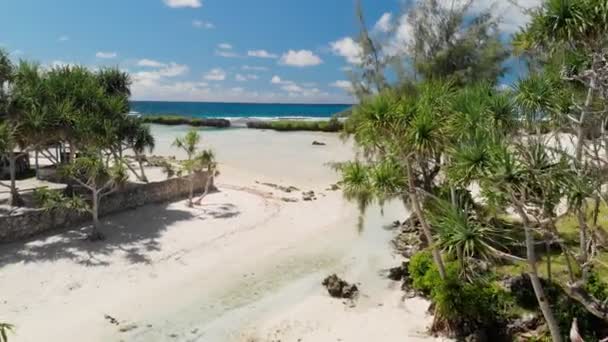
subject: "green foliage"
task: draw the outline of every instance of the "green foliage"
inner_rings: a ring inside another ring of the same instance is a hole
[[[225,128],[230,127],[230,121],[226,119],[206,118],[191,118],[178,115],[144,115],[140,120],[145,123],[167,125],[187,125],[195,127],[212,127]]]
[[[10,333],[14,331],[14,325],[8,323],[0,322],[0,342],[8,342],[8,333]]]
[[[430,295],[435,285],[435,277],[438,276],[432,255],[429,251],[423,251],[413,255],[410,260],[410,263],[408,269],[412,282],[413,288],[426,295]]]
[[[33,193],[34,199],[38,206],[40,206],[47,210],[58,209],[70,209],[78,211],[85,211],[89,210],[89,206],[81,197],[75,196],[68,197],[62,191],[45,188],[36,188]]]
[[[89,153],[78,157],[73,163],[62,166],[60,170],[61,174],[71,178],[90,189],[101,190],[112,190],[125,183],[129,179],[123,163],[116,163],[110,166],[106,165],[100,156],[94,153]]]
[[[188,159],[192,159],[197,150],[199,144],[201,139],[201,137],[197,130],[193,128],[182,138],[176,138],[174,142],[173,141],[173,146],[183,150],[188,155]]]
[[[408,21],[413,28],[414,41],[410,44],[408,54],[413,61],[415,69],[426,79],[448,78],[453,80],[458,86],[473,84],[481,80],[494,84],[505,71],[502,63],[508,56],[508,49],[501,43],[498,27],[498,19],[488,12],[474,13],[469,10],[475,1],[467,1],[445,7],[436,0],[417,2],[413,8],[408,9]]]
[[[310,131],[333,132],[340,132],[344,126],[342,122],[336,118],[328,120],[313,121],[309,120],[283,120],[261,121],[252,121],[247,123],[247,128],[258,129],[269,129],[279,131]]]
[[[412,281],[413,288],[429,297],[436,307],[436,322],[441,322],[445,325],[447,330],[454,332],[458,335],[471,333],[480,328],[486,329],[504,321],[511,310],[513,303],[511,298],[502,288],[485,278],[475,278],[470,281],[466,281],[461,278],[458,263],[452,262],[446,263],[446,278],[442,280],[436,266],[433,261],[431,253],[424,251],[412,256],[408,270]],[[501,332],[487,330],[491,333],[498,334]]]
[[[470,207],[458,208],[452,206],[450,202],[439,199],[435,199],[431,204],[429,210],[429,219],[433,227],[437,233],[437,244],[448,256],[459,261],[463,270],[465,269],[464,265],[472,259],[479,259],[487,261],[491,261],[497,257],[499,249],[504,249],[504,239],[501,231],[488,224],[479,221]]]

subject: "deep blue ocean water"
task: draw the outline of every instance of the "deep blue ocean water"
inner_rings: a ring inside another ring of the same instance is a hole
[[[192,117],[238,118],[272,118],[303,117],[326,118],[330,117],[350,107],[350,105],[340,104],[270,104],[199,102],[165,102],[135,101],[131,103],[131,111],[143,114],[173,114]]]

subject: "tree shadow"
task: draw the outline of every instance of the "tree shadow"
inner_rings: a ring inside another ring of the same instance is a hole
[[[151,263],[148,253],[161,250],[161,246],[158,240],[168,227],[180,221],[186,221],[197,217],[193,213],[184,209],[168,208],[168,204],[163,205],[149,205],[104,218],[100,231],[105,235],[106,239],[98,242],[91,242],[87,238],[91,228],[90,225],[83,225],[60,233],[52,232],[26,241],[0,245],[0,268],[12,264],[36,262],[44,261],[49,262],[65,259],[87,267],[109,266],[109,258],[115,251],[122,251],[126,260],[131,263],[136,264],[140,263],[147,264]]]

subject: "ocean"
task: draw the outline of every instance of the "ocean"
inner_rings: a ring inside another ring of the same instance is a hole
[[[220,118],[234,119],[253,118],[266,119],[289,118],[329,118],[338,113],[347,109],[352,105],[344,104],[272,104],[250,103],[230,103],[208,102],[171,102],[133,101],[131,104],[131,111],[144,115],[172,114],[191,117]]]

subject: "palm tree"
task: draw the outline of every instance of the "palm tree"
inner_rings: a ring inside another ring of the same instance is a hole
[[[195,158],[201,138],[200,135],[196,129],[192,129],[182,138],[177,138],[172,145],[181,149],[187,154],[187,160],[182,163],[183,169],[188,173],[189,185],[189,191],[188,204],[191,208],[193,206],[194,186],[194,173],[200,170],[200,161],[195,159]]]
[[[138,173],[133,169],[129,163],[126,164],[133,174],[140,180],[144,182],[148,182],[143,164],[145,159],[144,155],[146,150],[150,153],[152,152],[155,146],[155,139],[151,132],[149,125],[144,125],[139,120],[127,118],[121,135],[124,135],[125,145],[133,151],[135,155],[135,158],[139,166],[140,172]]]
[[[358,162],[347,164],[342,168],[342,184],[346,187],[345,196],[358,199],[362,209],[372,199],[400,198],[407,201],[421,224],[421,228],[430,247],[441,277],[445,279],[445,268],[440,252],[435,246],[433,234],[423,209],[426,193],[431,192],[435,179],[439,172],[441,164],[441,157],[448,139],[446,129],[448,110],[453,90],[449,83],[435,82],[419,84],[411,94],[403,95],[388,91],[365,101],[356,108],[349,124],[356,142],[364,151],[369,167]]]
[[[8,342],[8,333],[13,332],[14,330],[14,325],[7,323],[0,322],[0,342]]]
[[[549,179],[555,177],[554,168],[534,163],[533,159],[527,158],[522,154],[535,147],[528,145],[518,149],[505,144],[492,151],[492,160],[482,179],[483,187],[505,194],[507,199],[521,219],[524,228],[526,252],[526,258],[528,265],[528,271],[537,301],[549,328],[553,341],[562,341],[561,335],[557,321],[551,309],[538,274],[534,232],[531,219],[526,209],[528,205],[539,205],[532,194],[545,184],[538,181],[542,178]]]
[[[215,154],[210,150],[205,150],[200,152],[195,159],[199,164],[201,169],[206,169],[207,173],[207,178],[205,183],[204,190],[203,194],[196,200],[195,204],[200,205],[202,201],[208,194],[211,186],[214,182],[216,176],[220,173],[217,169],[217,163],[215,158]]]

